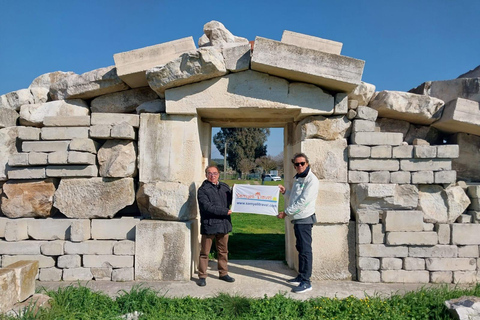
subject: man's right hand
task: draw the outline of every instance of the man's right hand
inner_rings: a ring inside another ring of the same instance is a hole
[[[231,215],[232,214],[232,210],[229,210],[228,213],[228,215]]]
[[[280,193],[285,194],[286,189],[285,188],[283,185],[278,185],[279,189],[280,189]]]

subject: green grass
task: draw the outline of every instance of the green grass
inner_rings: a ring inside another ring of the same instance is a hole
[[[23,317],[18,318],[8,317],[0,315],[0,319],[39,319],[44,320],[67,319],[118,319],[122,315],[139,311],[142,315],[139,319],[256,319],[358,319],[451,319],[443,301],[464,296],[480,296],[480,285],[466,289],[450,289],[446,286],[438,288],[423,289],[403,295],[396,294],[388,298],[383,298],[376,296],[367,296],[361,299],[351,296],[345,299],[329,298],[314,298],[302,301],[289,298],[282,294],[278,294],[272,297],[256,298],[249,298],[221,293],[214,297],[202,299],[190,297],[176,298],[167,298],[159,292],[139,286],[133,288],[129,291],[121,291],[115,301],[102,293],[94,292],[84,287],[71,286],[55,291],[44,291],[53,298],[50,309],[41,309],[36,315],[32,312],[27,311]]]

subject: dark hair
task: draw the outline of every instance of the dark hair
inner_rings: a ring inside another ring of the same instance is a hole
[[[296,153],[291,160],[292,163],[295,163],[295,159],[299,158],[300,157],[306,158],[305,159],[306,163],[309,164],[309,160],[307,156],[303,153]]]
[[[214,168],[218,171],[216,172],[220,172],[217,166],[215,165],[210,165],[208,166],[207,166],[205,170],[205,174],[207,174],[207,170],[211,168]]]

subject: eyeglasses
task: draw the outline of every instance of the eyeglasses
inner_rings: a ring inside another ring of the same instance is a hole
[[[207,176],[216,176],[220,174],[217,172],[209,172],[208,171]]]
[[[303,166],[307,163],[305,162],[300,162],[298,163],[294,163],[295,168],[296,167]]]

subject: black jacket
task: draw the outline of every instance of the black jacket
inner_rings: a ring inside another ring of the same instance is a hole
[[[201,234],[226,234],[232,231],[231,217],[228,214],[229,208],[232,202],[232,193],[229,186],[223,182],[219,182],[217,186],[207,180],[206,179],[198,190],[198,201],[200,210],[201,222]]]

